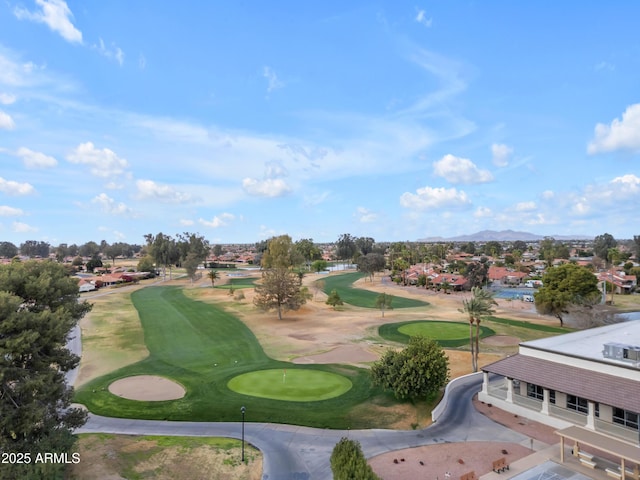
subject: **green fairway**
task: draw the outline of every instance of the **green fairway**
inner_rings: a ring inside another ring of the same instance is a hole
[[[231,277],[228,283],[221,285],[217,285],[213,288],[228,289],[235,288],[233,289],[251,288],[255,287],[256,278],[248,277]]]
[[[307,402],[317,400],[325,400],[339,396],[351,389],[352,385],[351,381],[343,376],[328,372],[296,368],[297,369],[276,369],[256,371],[240,375],[230,380],[227,386],[232,390],[239,393],[252,396],[281,400]]]
[[[133,293],[131,299],[139,313],[149,357],[89,382],[76,391],[75,401],[85,404],[93,413],[114,417],[193,421],[238,421],[240,405],[246,405],[249,421],[289,423],[327,428],[356,428],[363,427],[358,416],[350,414],[351,410],[381,391],[372,387],[367,370],[349,366],[327,365],[307,365],[305,371],[326,372],[349,381],[353,385],[340,396],[318,401],[285,401],[268,398],[251,397],[237,393],[227,387],[230,380],[242,374],[273,369],[292,371],[299,367],[267,357],[253,333],[236,317],[217,306],[189,299],[179,287],[146,287]],[[157,375],[172,379],[185,387],[186,395],[179,400],[150,402],[129,400],[112,394],[107,389],[114,380],[134,375]]]
[[[325,293],[330,294],[333,289],[337,290],[343,302],[357,307],[376,308],[375,303],[379,293],[361,289],[355,288],[351,285],[356,281],[365,275],[360,272],[339,275],[331,276],[324,279],[325,285],[324,289]],[[394,295],[391,307],[394,309],[403,308],[422,307],[429,306],[428,302],[410,299]]]
[[[469,323],[434,321],[425,321],[413,321],[390,324],[386,324],[379,327],[379,335],[388,340],[404,343],[408,343],[410,337],[419,335],[436,340],[443,347],[452,348],[468,344],[469,340]],[[493,330],[484,326],[480,326],[480,337],[482,338],[496,334]],[[475,334],[475,325],[473,328]]]

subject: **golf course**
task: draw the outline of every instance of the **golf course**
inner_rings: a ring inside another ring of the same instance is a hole
[[[94,413],[110,416],[132,418],[204,421],[237,421],[240,405],[246,406],[249,420],[337,428],[355,428],[360,425],[349,413],[353,407],[381,393],[372,388],[366,370],[342,365],[300,365],[272,360],[264,352],[253,333],[239,320],[219,307],[187,298],[180,287],[148,287],[132,293],[132,301],[139,315],[149,356],[143,360],[96,379],[82,386],[77,392],[76,401],[84,404]],[[186,389],[186,395],[178,400],[166,401],[134,401],[109,393],[109,385],[116,380],[136,375],[155,375],[175,381]]]

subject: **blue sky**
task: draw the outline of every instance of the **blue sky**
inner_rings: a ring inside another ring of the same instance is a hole
[[[336,240],[341,233],[392,241],[464,234],[486,229],[515,229],[546,235],[597,235],[607,232],[620,239],[640,234],[637,218],[640,200],[640,39],[637,34],[638,2],[511,2],[505,1],[395,2],[171,2],[6,0],[0,8],[0,240],[19,244],[27,240],[43,240],[54,244],[93,241],[144,243],[144,233],[198,232],[214,243],[250,243],[283,233],[320,242]]]

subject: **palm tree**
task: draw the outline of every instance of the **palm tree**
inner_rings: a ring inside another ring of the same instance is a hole
[[[219,273],[215,270],[211,269],[208,274],[207,276],[210,278],[212,285],[212,287],[215,286],[215,281],[220,278]]]
[[[463,309],[461,311],[468,314],[470,325],[470,341],[472,360],[472,368],[475,373],[478,369],[479,345],[480,328],[481,318],[492,315],[495,311],[492,306],[497,304],[492,293],[479,287],[472,287],[472,298],[463,300]],[[475,322],[476,327],[475,340],[473,337],[473,331],[472,327]]]

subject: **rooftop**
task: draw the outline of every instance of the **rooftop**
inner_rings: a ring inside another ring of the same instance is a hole
[[[640,320],[633,320],[605,326],[578,331],[556,336],[521,343],[522,347],[529,347],[567,355],[619,365],[628,365],[628,362],[621,361],[602,357],[603,345],[612,342],[640,347]]]

